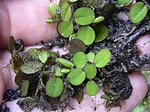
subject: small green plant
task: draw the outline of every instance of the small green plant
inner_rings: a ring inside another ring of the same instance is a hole
[[[69,66],[70,68],[70,70],[67,69],[67,78],[70,83],[75,86],[81,85],[85,80],[87,78],[89,80],[86,85],[86,90],[87,94],[93,96],[97,94],[99,90],[97,83],[94,80],[97,74],[97,68],[102,68],[106,66],[109,62],[111,58],[111,51],[110,53],[109,49],[105,48],[100,51],[95,55],[94,53],[90,52],[87,54],[82,53],[84,52],[79,52],[75,53],[71,60],[70,59],[69,63],[73,63],[70,65],[75,65],[73,66]],[[56,62],[58,62],[65,67],[69,67],[68,66],[68,60],[61,58],[62,59],[60,60],[65,60],[65,63],[61,61],[62,62],[58,61],[60,58],[55,59],[57,60]],[[61,70],[59,68],[59,74]]]
[[[137,3],[133,5],[129,13],[129,17],[132,22],[134,23],[138,23],[144,19],[146,17],[148,10],[147,6],[143,4],[145,3],[142,2],[137,2]]]
[[[89,7],[81,7],[77,9],[74,12],[73,5],[77,0],[74,1],[62,1],[58,4],[60,5],[52,4],[51,6],[50,4],[48,9],[51,14],[52,12],[52,18],[46,20],[47,23],[51,23],[58,22],[58,28],[57,28],[60,35],[66,38],[67,38],[71,39],[73,35],[76,35],[75,38],[77,38],[84,42],[85,45],[90,45],[94,42],[98,42],[96,38],[96,41],[95,41],[95,35],[96,35],[94,30],[91,26],[92,24],[96,24],[102,22],[105,18],[102,16],[100,16],[96,17],[93,9]],[[108,31],[107,27],[101,27],[103,28],[98,27],[101,29],[101,33],[104,31],[103,35],[102,33],[101,36],[101,38],[103,38],[107,37],[107,31]],[[77,25],[80,28],[76,28]],[[99,35],[101,35],[100,34],[96,34]],[[97,37],[100,38],[100,36]],[[77,31],[77,34],[76,33]]]

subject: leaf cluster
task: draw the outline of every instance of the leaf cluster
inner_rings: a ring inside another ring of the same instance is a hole
[[[105,18],[102,16],[98,16],[97,18],[94,11],[90,5],[87,5],[83,7],[74,8],[74,5],[78,3],[79,2],[78,0],[72,1],[64,1],[66,0],[62,1],[58,5],[55,3],[50,4],[48,8],[49,11],[52,16],[52,18],[46,20],[47,23],[52,23],[57,22],[58,24],[57,30],[60,35],[65,38],[69,38],[69,40],[71,40],[75,38],[80,39],[86,45],[90,45],[94,42],[98,42],[104,40],[108,35],[108,28],[105,26],[101,24],[98,23],[102,22]],[[93,25],[97,27],[95,27],[93,29]]]
[[[16,74],[15,81],[16,83],[19,87],[21,91],[21,96],[25,98],[23,101],[19,100],[19,102],[23,103],[24,102],[28,99],[28,96],[33,96],[29,98],[31,98],[34,100],[34,104],[38,105],[42,108],[40,103],[40,99],[38,98],[44,97],[43,101],[48,103],[45,105],[51,105],[47,102],[46,97],[52,98],[56,100],[60,98],[61,99],[65,100],[67,99],[66,94],[68,97],[72,97],[74,89],[72,88],[76,87],[85,86],[87,94],[91,96],[93,96],[97,94],[99,90],[99,86],[96,81],[97,69],[105,67],[109,62],[111,58],[111,53],[108,48],[103,49],[96,54],[90,52],[87,54],[80,52],[75,53],[71,59],[70,60],[60,57],[59,56],[56,52],[46,50],[45,48],[41,48],[39,49],[35,48],[31,48],[29,49],[25,52],[20,51],[16,51],[14,46],[11,50],[13,55],[12,60],[13,63],[17,63],[17,61],[19,61],[19,65],[14,65],[16,70]],[[79,99],[77,96],[78,101],[81,101],[82,97],[83,94],[79,94]],[[10,44],[14,44],[14,40],[12,37],[11,40]],[[32,108],[36,105],[32,106],[29,106]],[[53,105],[59,104],[58,101],[56,104]]]
[[[111,58],[111,51],[110,53],[109,49],[105,48],[106,49],[103,49],[96,54],[90,52],[87,54],[82,53],[84,52],[79,52],[75,53],[70,61],[66,59],[62,58],[57,58],[56,61],[61,64],[63,69],[64,66],[66,70],[67,68],[67,72],[65,72],[67,75],[67,79],[73,86],[77,86],[82,85],[86,78],[89,80],[86,84],[86,91],[88,95],[93,96],[97,94],[99,90],[99,88],[94,79],[96,77],[97,73],[97,68],[102,68],[106,66],[109,62]],[[62,73],[62,70],[58,70]]]

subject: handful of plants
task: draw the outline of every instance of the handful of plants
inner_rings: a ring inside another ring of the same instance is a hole
[[[128,6],[134,1],[130,0],[68,0],[61,0],[59,4],[53,3],[49,5],[48,10],[52,16],[52,18],[45,19],[47,23],[58,23],[57,29],[59,34],[58,38],[48,42],[41,42],[42,46],[41,48],[31,48],[24,52],[24,47],[23,42],[18,43],[18,40],[14,40],[14,38],[10,36],[9,49],[12,56],[12,60],[13,68],[16,74],[15,81],[21,91],[20,95],[21,99],[17,102],[24,111],[31,111],[36,106],[43,110],[57,110],[58,108],[65,109],[69,104],[71,98],[76,98],[79,103],[81,102],[84,96],[84,92],[91,96],[95,96],[102,87],[105,94],[100,97],[106,100],[106,107],[120,106],[120,102],[129,98],[133,88],[128,77],[128,74],[134,71],[150,65],[150,58],[146,55],[139,57],[139,53],[137,47],[133,44],[138,36],[149,32],[149,23],[150,19],[149,14],[149,4],[146,0],[135,3],[129,10]],[[122,20],[116,15],[121,12],[128,13],[129,15],[129,20],[125,21]],[[58,52],[52,50],[55,46],[59,46],[61,48],[66,48],[68,52],[62,55]],[[149,105],[149,97],[145,97],[145,107]],[[145,72],[149,74],[149,71]]]

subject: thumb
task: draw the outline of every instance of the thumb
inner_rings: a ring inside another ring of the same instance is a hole
[[[54,1],[48,0],[10,0],[0,0],[0,42],[2,43],[0,46],[0,48],[7,48],[8,40],[10,36],[14,36],[16,40],[17,39],[23,39],[23,40],[25,43],[25,45],[32,45],[41,41],[44,41],[57,37],[57,35],[56,24],[49,24],[45,23],[45,19],[50,18],[50,15],[47,9],[48,5]]]

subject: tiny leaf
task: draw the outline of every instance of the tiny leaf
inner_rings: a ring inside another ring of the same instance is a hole
[[[101,68],[105,67],[109,62],[111,58],[111,53],[109,49],[105,48],[106,49],[103,49],[97,53],[94,59],[94,63],[96,67]]]
[[[73,24],[69,21],[64,21],[60,23],[59,23],[58,27],[58,31],[60,35],[67,38],[68,37],[73,33]]]
[[[35,61],[30,61],[27,63],[23,64],[20,68],[23,73],[28,74],[32,74],[37,72],[40,71],[43,64],[39,62]]]
[[[66,74],[70,72],[70,69],[61,69],[61,73]]]
[[[86,59],[86,55],[82,52],[78,52],[75,54],[74,55],[72,59],[73,62],[77,69],[78,68],[83,68],[85,65],[87,61]]]
[[[128,6],[133,0],[117,0],[117,3],[120,5]]]
[[[95,15],[94,11],[90,8],[86,7],[81,7],[83,8],[79,8],[75,11],[74,15],[75,19],[74,19],[77,24],[82,25],[87,25],[91,24],[94,20],[95,19]]]
[[[134,23],[138,23],[144,19],[146,17],[148,10],[147,6],[143,4],[145,3],[142,2],[136,2],[138,3],[134,4],[130,10],[129,15],[130,20]]]
[[[100,16],[96,18],[95,19],[93,22],[93,23],[97,23],[102,22],[105,18],[102,16]]]
[[[106,100],[109,101],[111,100],[110,96],[106,95],[102,95],[101,98]]]
[[[28,94],[29,84],[29,80],[23,80],[23,81],[21,85],[21,96],[26,96]]]
[[[90,53],[86,54],[87,59],[89,62],[93,62],[95,57],[95,54],[92,52],[88,52]]]
[[[97,84],[93,81],[88,81],[86,85],[86,93],[91,96],[95,96],[99,91],[99,88]]]
[[[46,84],[46,94],[50,97],[56,97],[60,96],[63,91],[63,87],[64,88],[62,79],[54,77],[50,78],[49,80]]]
[[[86,77],[90,79],[94,78],[96,76],[97,72],[97,71],[96,67],[92,64],[87,64],[84,69],[85,73],[86,73]]]
[[[81,84],[82,82],[83,84],[83,80],[84,81],[86,77],[85,72],[84,72],[80,69],[75,69],[71,71],[68,75],[69,82],[73,85],[75,85],[76,86]]]
[[[68,0],[71,2],[75,2],[79,0],[77,0]]]
[[[74,96],[73,97],[77,100],[79,104],[82,102],[84,95],[84,93],[82,89],[77,88],[75,91]]]
[[[89,45],[93,43],[95,39],[95,34],[94,30],[90,27],[88,26],[84,26],[86,27],[82,27],[78,30],[77,34],[77,38],[81,40],[86,44],[84,45]]]
[[[61,69],[60,67],[56,67],[55,71],[55,75],[58,76],[63,76],[63,72],[62,74]]]
[[[74,67],[74,64],[68,60],[63,58],[57,58],[56,61],[57,62],[61,64],[66,67],[70,68]]]
[[[50,18],[48,19],[46,19],[45,22],[48,23],[55,23],[56,21]]]
[[[44,51],[46,52],[41,52],[38,56],[41,62],[44,63],[47,61],[48,57],[48,52]]]
[[[60,7],[55,3],[50,3],[48,7],[48,10],[52,16],[55,16],[59,13],[57,13],[60,9]]]

